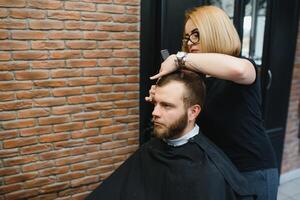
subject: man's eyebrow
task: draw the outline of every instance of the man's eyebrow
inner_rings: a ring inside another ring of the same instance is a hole
[[[170,106],[175,107],[177,105],[169,102],[165,102],[163,101],[159,103],[165,106]]]

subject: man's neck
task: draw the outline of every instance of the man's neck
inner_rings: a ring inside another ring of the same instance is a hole
[[[174,139],[164,139],[164,140],[168,145],[173,146],[180,146],[188,142],[189,139],[193,137],[199,133],[199,129],[198,125],[194,124],[194,127],[192,127],[188,129],[186,129],[190,131],[183,133],[181,137],[178,137]]]

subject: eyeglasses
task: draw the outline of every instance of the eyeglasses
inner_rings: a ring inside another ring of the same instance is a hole
[[[200,38],[199,37],[199,32],[196,28],[196,30],[193,30],[191,34],[185,34],[185,36],[182,41],[187,45],[187,44],[189,41],[193,44],[197,44],[198,43]]]

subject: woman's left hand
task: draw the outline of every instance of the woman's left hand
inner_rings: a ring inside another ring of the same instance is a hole
[[[171,73],[177,70],[178,68],[176,61],[177,59],[175,54],[170,55],[163,63],[162,61],[161,67],[159,73],[149,78],[152,79],[150,80],[157,79],[163,76]]]

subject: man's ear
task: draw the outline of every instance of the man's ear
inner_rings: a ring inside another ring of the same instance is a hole
[[[196,120],[196,119],[199,114],[201,110],[201,106],[197,104],[194,105],[188,108],[188,119],[189,121]]]

